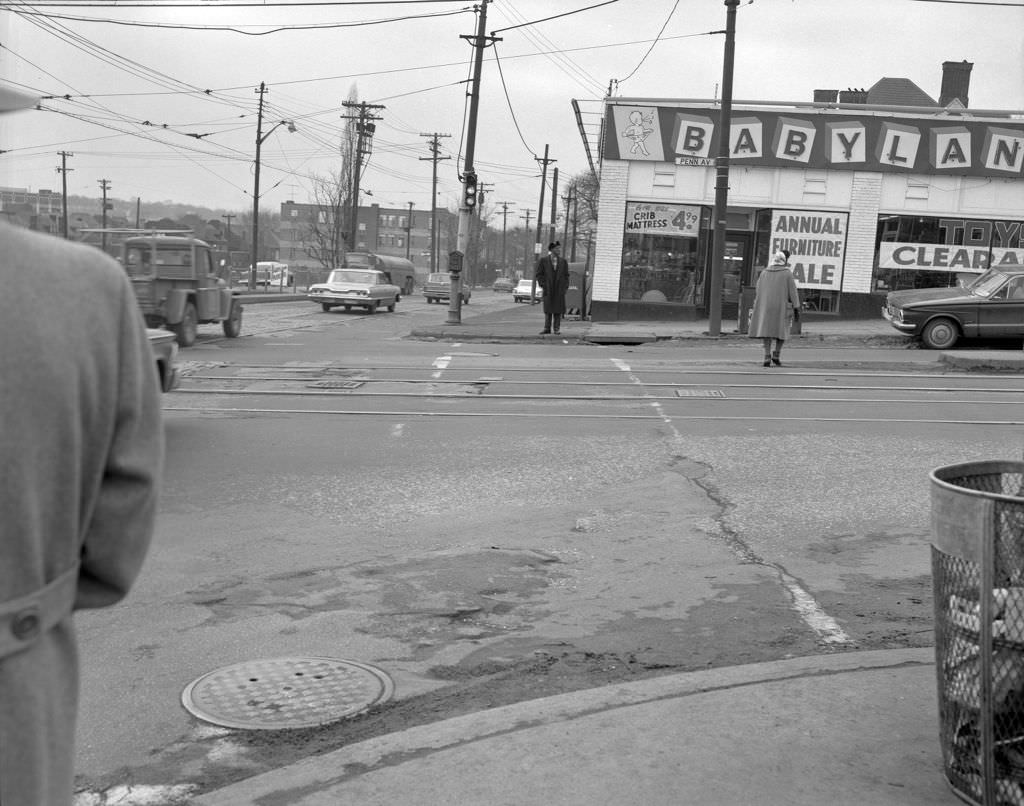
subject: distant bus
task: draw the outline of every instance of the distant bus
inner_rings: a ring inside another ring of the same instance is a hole
[[[284,263],[275,261],[258,261],[256,265],[256,285],[282,288],[293,285],[294,279],[288,265]]]
[[[430,270],[426,267],[417,267],[410,261],[404,258],[365,252],[350,252],[346,255],[344,268],[365,268],[383,271],[389,276],[392,283],[400,287],[404,295],[408,296],[412,294],[415,285],[422,285]]]

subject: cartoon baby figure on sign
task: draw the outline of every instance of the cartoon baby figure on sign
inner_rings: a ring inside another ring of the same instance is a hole
[[[653,126],[654,115],[652,111],[648,116],[644,116],[640,110],[635,110],[629,113],[630,125],[623,130],[622,136],[634,142],[629,153],[634,154],[639,153],[644,156],[650,156],[645,142],[648,136],[654,131]]]

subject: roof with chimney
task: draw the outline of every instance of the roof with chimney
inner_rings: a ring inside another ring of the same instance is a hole
[[[940,104],[908,78],[883,77],[868,90],[867,103],[871,105],[897,106],[936,107]]]

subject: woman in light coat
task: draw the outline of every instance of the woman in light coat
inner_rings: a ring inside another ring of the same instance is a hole
[[[748,332],[749,337],[762,339],[764,348],[763,367],[781,366],[781,351],[785,340],[791,328],[791,318],[799,319],[800,301],[795,279],[788,266],[790,251],[781,249],[773,257],[771,264],[761,271],[756,284],[756,292]]]

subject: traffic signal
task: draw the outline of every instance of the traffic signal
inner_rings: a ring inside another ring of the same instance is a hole
[[[464,173],[464,191],[463,206],[467,209],[471,211],[476,208],[477,200],[477,177],[475,173],[471,172]]]

